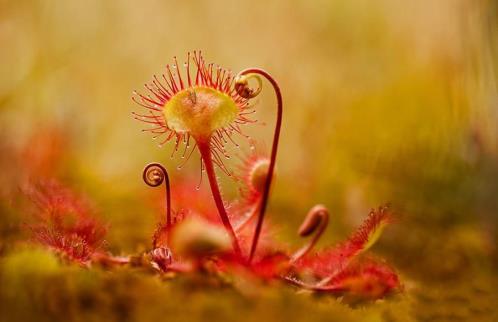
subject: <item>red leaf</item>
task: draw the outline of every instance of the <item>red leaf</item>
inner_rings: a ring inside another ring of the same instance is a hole
[[[102,247],[107,228],[93,217],[91,209],[82,197],[75,194],[73,191],[54,180],[49,181],[40,181],[39,183],[28,186],[23,190],[26,194],[37,207],[33,214],[36,219],[36,223],[28,225],[33,234],[33,239],[39,243],[55,251],[70,260],[82,264],[87,264],[90,260],[92,255]]]
[[[377,262],[370,259],[369,260],[354,263],[331,279],[329,283],[317,290],[322,291],[329,291],[337,293],[345,294],[350,298],[356,300],[369,300],[381,298],[401,288],[400,282],[398,276],[390,267],[385,264]]]
[[[295,267],[299,270],[309,270],[320,277],[330,276],[339,272],[345,268],[349,264],[352,259],[372,246],[380,236],[385,226],[392,221],[392,216],[387,207],[380,207],[376,210],[372,210],[366,219],[356,232],[349,237],[346,241],[334,247],[322,251],[313,256],[306,256],[296,262]]]

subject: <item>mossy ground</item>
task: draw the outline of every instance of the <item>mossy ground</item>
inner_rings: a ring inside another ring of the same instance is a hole
[[[300,292],[281,284],[264,285],[251,281],[238,281],[235,285],[222,283],[204,276],[176,277],[160,276],[138,269],[124,268],[108,271],[99,268],[89,269],[63,264],[52,254],[39,249],[23,248],[1,259],[1,283],[0,303],[1,321],[206,321],[432,321],[496,321],[496,278],[492,276],[491,271],[481,270],[468,275],[464,278],[432,282],[417,280],[402,274],[405,285],[404,292],[385,299],[367,303],[345,304],[343,299]]]

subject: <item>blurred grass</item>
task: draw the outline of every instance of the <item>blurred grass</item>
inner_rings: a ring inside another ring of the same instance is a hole
[[[191,316],[174,297],[190,296],[179,282],[159,283],[155,277],[140,278],[132,272],[120,272],[115,275],[60,267],[49,278],[42,272],[32,272],[35,279],[24,287],[15,286],[8,303],[20,302],[20,308],[34,304],[33,311],[18,309],[20,319],[45,316],[47,320],[66,315],[60,302],[43,312],[44,299],[39,294],[17,297],[27,289],[48,288],[55,302],[67,297],[79,303],[71,307],[70,320],[98,319],[81,314],[88,309],[78,301],[94,301],[104,307],[110,319],[121,320],[117,313],[130,306],[129,320],[149,320],[171,315],[176,319],[202,320],[214,315],[218,321],[235,316],[254,319],[273,308],[266,318],[270,320],[298,317],[347,321],[399,321],[403,315],[409,321],[463,320],[476,309],[476,320],[492,316],[485,304],[493,301],[489,286],[497,288],[493,273],[498,263],[496,232],[498,219],[498,101],[496,77],[498,73],[498,4],[490,0],[426,0],[410,3],[391,0],[277,1],[197,1],[185,2],[149,0],[138,3],[128,1],[0,1],[0,102],[0,197],[0,252],[3,257],[0,275],[22,280],[15,270],[8,270],[26,234],[19,228],[25,214],[19,212],[21,200],[17,193],[20,182],[48,170],[44,160],[60,160],[50,170],[92,198],[111,228],[107,243],[114,253],[127,253],[146,249],[158,214],[149,204],[154,192],[141,183],[141,169],[146,162],[159,161],[174,169],[180,160],[169,158],[169,146],[157,149],[149,136],[139,133],[143,125],[132,120],[130,112],[137,109],[130,100],[130,93],[164,67],[176,54],[181,60],[188,50],[202,49],[207,58],[235,71],[252,66],[264,67],[280,82],[284,94],[285,112],[277,175],[270,207],[270,219],[278,225],[281,239],[293,246],[299,242],[294,233],[308,208],[322,202],[332,210],[333,219],[322,244],[334,242],[345,236],[375,206],[391,201],[401,219],[383,237],[374,250],[398,267],[407,285],[406,295],[355,311],[331,299],[315,300],[285,291],[254,302],[225,291],[196,291],[190,300],[199,304]],[[274,116],[272,93],[267,85],[258,104],[258,117],[269,125],[248,127],[248,134],[269,146]],[[187,175],[198,179],[199,165],[195,156],[184,170],[172,172],[172,184]],[[65,138],[59,143],[42,138],[53,129]],[[124,299],[113,297],[106,288],[111,282]],[[227,197],[235,194],[230,180],[223,180]],[[51,159],[39,157],[47,149],[62,154]],[[25,266],[36,265],[37,257],[25,256]],[[129,282],[140,296],[125,289]],[[89,312],[99,312],[100,306],[94,303]],[[228,302],[214,301],[210,292]],[[222,313],[225,306],[236,308],[228,313]],[[459,311],[463,300],[469,311]],[[16,311],[0,314],[5,319]],[[59,288],[51,280],[62,281]]]

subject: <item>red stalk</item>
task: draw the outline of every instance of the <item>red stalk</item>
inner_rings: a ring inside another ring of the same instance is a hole
[[[232,243],[235,253],[240,256],[241,254],[241,250],[234,230],[231,224],[222,200],[216,176],[213,164],[209,137],[209,139],[204,142],[197,142],[200,153],[205,166],[209,182],[213,197],[221,219],[225,228],[229,234],[232,240]]]
[[[272,76],[262,69],[256,68],[250,68],[242,71],[238,74],[239,77],[244,75],[255,74],[260,75],[267,79],[272,84],[277,100],[277,116],[273,140],[268,173],[266,178],[259,211],[258,218],[251,246],[250,254],[248,259],[248,263],[251,263],[255,253],[260,235],[268,201],[270,188],[273,177],[279,140],[282,118],[283,107],[281,91],[277,83]]]

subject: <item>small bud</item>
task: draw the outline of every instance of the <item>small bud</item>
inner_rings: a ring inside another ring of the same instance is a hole
[[[268,175],[269,165],[270,164],[269,160],[265,158],[261,158],[256,161],[252,166],[251,170],[249,174],[249,181],[251,188],[260,193],[262,193],[264,189],[265,184],[267,175]]]
[[[174,229],[172,237],[172,247],[178,255],[187,258],[196,259],[218,253],[224,252],[231,249],[231,242],[229,237],[223,228],[217,226],[199,217],[195,216],[186,219]]]

